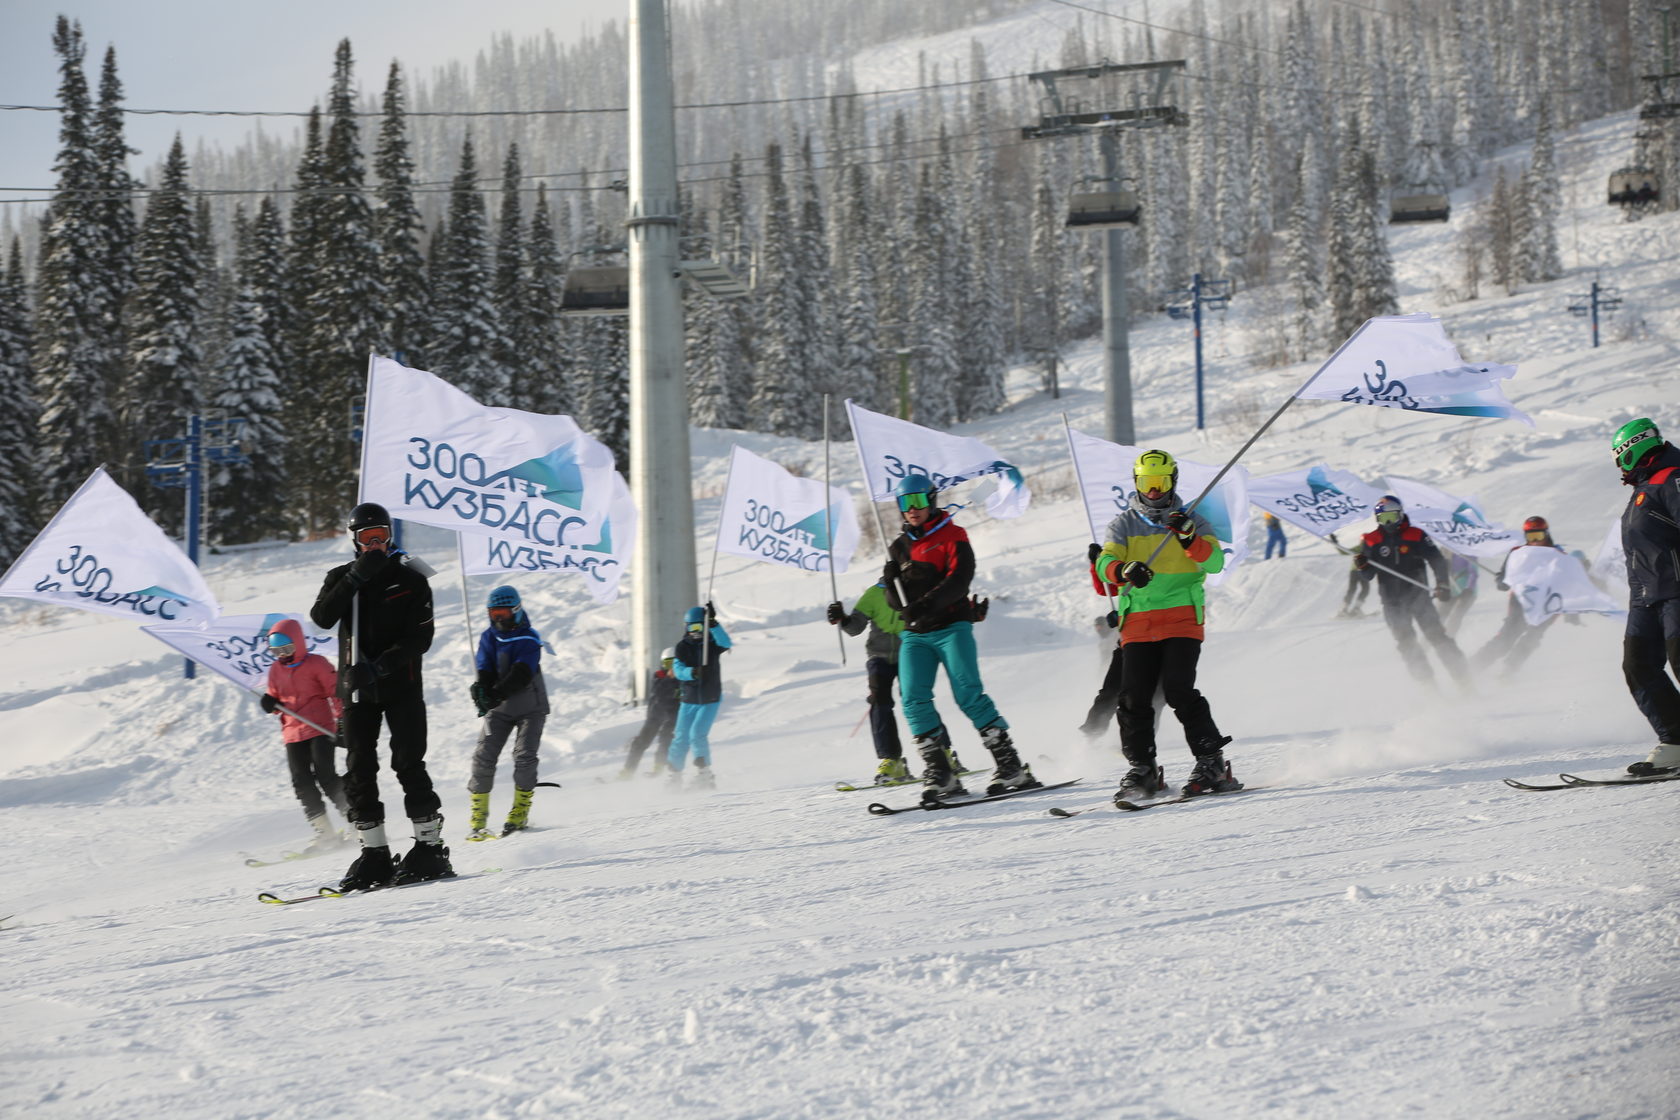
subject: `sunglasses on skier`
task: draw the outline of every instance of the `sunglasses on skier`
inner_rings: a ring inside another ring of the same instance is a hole
[[[364,547],[377,545],[381,546],[389,544],[392,538],[392,533],[389,526],[368,526],[354,531],[353,538],[356,543]]]
[[[924,491],[898,495],[898,505],[901,511],[908,511],[914,509],[924,509],[930,506],[930,495]]]
[[[1152,490],[1164,493],[1170,491],[1173,487],[1173,477],[1169,474],[1143,474],[1135,476],[1135,482],[1137,489],[1140,493],[1147,493]]]
[[[687,631],[690,633],[700,633],[704,628],[703,623],[697,622],[687,623]]]

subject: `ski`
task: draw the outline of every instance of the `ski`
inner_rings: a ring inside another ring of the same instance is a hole
[[[837,792],[851,792],[863,790],[891,788],[907,785],[913,785],[920,784],[923,779],[917,775],[905,779],[886,782],[871,782],[863,784],[855,784],[844,782],[837,782],[834,787]],[[966,770],[959,773],[958,777],[965,778],[982,773],[982,770]]]
[[[1238,793],[1256,791],[1264,787],[1250,787],[1246,786],[1235,790],[1230,790],[1223,793],[1215,792],[1142,801],[1122,800],[1108,803],[1123,811],[1130,812],[1141,811],[1156,807],[1227,796]],[[1048,810],[1049,815],[1064,819],[1106,807],[1105,805],[1098,805],[1076,810],[1067,810],[1055,807]]]
[[[1550,791],[1571,788],[1568,783],[1546,784],[1533,784],[1525,783],[1505,777],[1502,781],[1511,788],[1524,791]]]
[[[285,851],[278,859],[270,860],[264,860],[254,857],[247,857],[244,861],[245,866],[252,867],[264,867],[275,866],[285,863],[311,859],[330,854],[341,849],[345,845],[340,845],[336,848],[313,852]]]
[[[923,802],[898,808],[890,807],[880,803],[872,803],[867,807],[871,815],[883,816],[918,810],[940,810],[961,808],[973,805],[1004,800],[1020,796],[1071,786],[1082,779],[1076,778],[1067,781],[1040,785],[1025,789],[1012,790],[1001,794],[965,797],[956,800]]]
[[[314,894],[292,898],[285,898],[270,892],[260,892],[257,897],[259,902],[277,905],[289,905],[311,901],[322,898],[343,897],[342,893],[333,888],[322,887]]]
[[[1661,774],[1642,777],[1632,776],[1608,779],[1596,779],[1581,777],[1566,773],[1559,774],[1559,778],[1570,787],[1638,785],[1680,780],[1680,773]]]
[[[322,886],[313,894],[290,898],[282,897],[271,892],[259,893],[258,900],[264,903],[278,905],[290,905],[325,898],[345,898],[405,889],[433,883],[465,879],[498,872],[502,868],[485,868],[480,871],[446,876],[409,883],[382,886],[371,890],[344,892],[334,887]]]

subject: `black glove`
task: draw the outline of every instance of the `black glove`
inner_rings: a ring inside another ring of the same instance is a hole
[[[349,573],[353,581],[359,585],[367,583],[378,575],[390,560],[390,556],[385,552],[368,549],[360,553],[352,564]]]
[[[1147,564],[1141,561],[1131,561],[1124,565],[1120,574],[1123,581],[1139,589],[1146,587],[1153,577],[1153,571]]]
[[[372,664],[364,661],[355,664],[345,669],[345,678],[347,683],[352,691],[368,687],[375,683],[377,674]]]
[[[1509,591],[1509,585],[1502,579],[1496,579],[1496,589],[1502,591]]]
[[[1195,528],[1193,516],[1189,512],[1182,510],[1176,510],[1169,514],[1165,520],[1165,524],[1168,530],[1178,537],[1181,544],[1187,544],[1195,537]]]
[[[712,601],[708,600],[705,605],[705,619],[708,630],[715,624],[717,617],[715,607]]]
[[[280,706],[276,697],[271,694],[264,693],[260,698],[260,705],[265,714],[274,714]]]
[[[899,611],[901,619],[907,624],[912,624],[926,614],[926,608],[922,601],[918,600],[904,605]]]
[[[1436,600],[1446,600],[1450,598],[1450,591],[1445,585],[1437,585],[1433,590],[1433,595]]]
[[[834,601],[829,604],[827,608],[826,618],[829,623],[837,625],[841,623],[845,617],[845,612],[841,601]]]
[[[1113,629],[1118,628],[1119,624],[1119,614],[1117,610],[1111,610],[1104,616],[1104,620],[1108,628]]]
[[[475,681],[470,689],[470,694],[474,702],[479,717],[483,717],[500,703],[499,699],[494,696],[493,691],[482,683]]]
[[[989,611],[989,598],[975,600],[972,596],[970,602],[970,611],[971,621],[976,622],[984,621]]]
[[[1088,562],[1094,564],[1103,551],[1103,546],[1096,542],[1092,542],[1088,547],[1087,554],[1088,558]]]
[[[1370,564],[1369,558],[1362,554],[1356,554],[1353,559],[1353,567],[1357,570],[1365,570]]]

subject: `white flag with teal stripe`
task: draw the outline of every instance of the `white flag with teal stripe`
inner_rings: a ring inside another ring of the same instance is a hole
[[[717,551],[811,572],[828,572],[831,555],[835,573],[845,572],[861,538],[852,499],[844,487],[826,486],[822,480],[796,476],[777,464],[736,445],[732,450],[727,487],[719,517]]]

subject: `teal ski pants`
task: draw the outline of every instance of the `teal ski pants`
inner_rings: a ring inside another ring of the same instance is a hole
[[[1004,728],[1008,726],[985,691],[978,667],[977,652],[971,622],[961,621],[929,633],[902,632],[898,666],[903,712],[911,734],[918,737],[938,731],[943,722],[933,703],[933,689],[938,667],[944,666],[952,692],[959,707],[977,730],[994,725]]]

